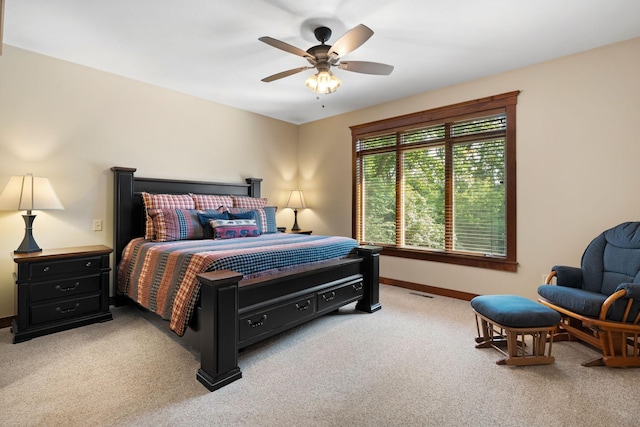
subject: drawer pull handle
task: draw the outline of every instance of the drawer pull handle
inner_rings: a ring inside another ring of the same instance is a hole
[[[76,289],[80,284],[80,282],[76,282],[71,286],[69,286],[64,288],[59,285],[59,284],[55,286],[55,289],[60,291],[63,292],[72,291]]]
[[[298,303],[297,302],[295,306],[298,311],[304,311],[308,309],[309,309],[311,302],[310,300],[307,300],[305,304],[306,305],[301,305]]]
[[[50,268],[51,267],[47,266],[43,268],[43,272],[49,272]]]
[[[57,307],[56,310],[62,314],[64,314],[72,312],[76,310],[80,305],[80,303],[76,303],[73,307],[65,309],[61,309],[61,307]]]
[[[336,294],[333,290],[332,292],[324,294],[322,294],[323,299],[328,302],[329,301],[333,300],[335,298]]]
[[[363,285],[361,281],[360,283],[354,284],[352,286],[354,291],[359,291],[363,289]]]
[[[259,327],[263,325],[267,319],[267,314],[263,315],[259,321],[254,322],[249,319],[250,320],[247,320],[248,325],[252,327],[253,328]]]
[[[86,263],[86,267],[91,267],[92,263],[93,262],[89,261]]]

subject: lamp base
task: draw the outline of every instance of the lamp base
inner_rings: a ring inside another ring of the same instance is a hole
[[[297,218],[297,209],[294,209],[294,223],[291,229],[293,231],[299,231],[301,230],[299,226],[298,227]]]
[[[36,215],[30,214],[22,215],[24,219],[25,223],[25,235],[21,244],[14,252],[15,254],[22,253],[26,253],[41,252],[42,250],[37,244],[32,234],[32,224],[35,219]]]

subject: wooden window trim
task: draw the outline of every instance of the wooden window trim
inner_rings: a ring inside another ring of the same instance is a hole
[[[409,249],[383,245],[382,255],[456,264],[512,272],[517,271],[516,200],[516,111],[517,97],[520,91],[513,91],[501,94],[391,118],[358,125],[350,127],[352,134],[352,235],[356,238],[360,223],[356,206],[360,197],[356,174],[356,165],[357,161],[356,144],[359,139],[385,132],[399,132],[405,129],[453,119],[458,120],[467,116],[475,116],[496,111],[505,112],[508,118],[507,122],[505,155],[507,159],[505,196],[508,202],[506,206],[507,253],[505,257],[495,257],[456,253]],[[397,198],[402,197],[397,191]],[[396,210],[401,209],[397,203]]]

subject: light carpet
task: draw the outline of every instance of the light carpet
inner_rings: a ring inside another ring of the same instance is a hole
[[[238,357],[243,378],[211,394],[195,378],[199,360],[174,335],[158,326],[157,320],[132,307],[111,308],[115,320],[41,337],[14,346],[9,328],[0,330],[0,425],[5,426],[219,426],[581,426],[638,425],[640,421],[639,397],[640,369],[585,368],[579,364],[598,355],[594,350],[576,342],[554,342],[555,365],[511,367],[494,364],[502,356],[493,349],[475,349],[476,324],[469,302],[438,296],[428,297],[400,288],[381,285],[382,310],[372,314],[356,312],[353,305],[246,349]]]

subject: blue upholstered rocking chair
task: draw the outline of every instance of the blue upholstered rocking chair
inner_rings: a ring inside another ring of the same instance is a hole
[[[582,364],[586,366],[604,365],[614,367],[640,367],[640,350],[639,346],[640,324],[640,222],[626,222],[603,232],[590,243],[583,254],[580,267],[554,266],[544,285],[538,288],[539,299],[541,303],[558,311],[563,318],[554,335],[554,341],[565,339],[577,339],[600,349],[604,355],[594,360]],[[557,285],[550,285],[555,275]]]

